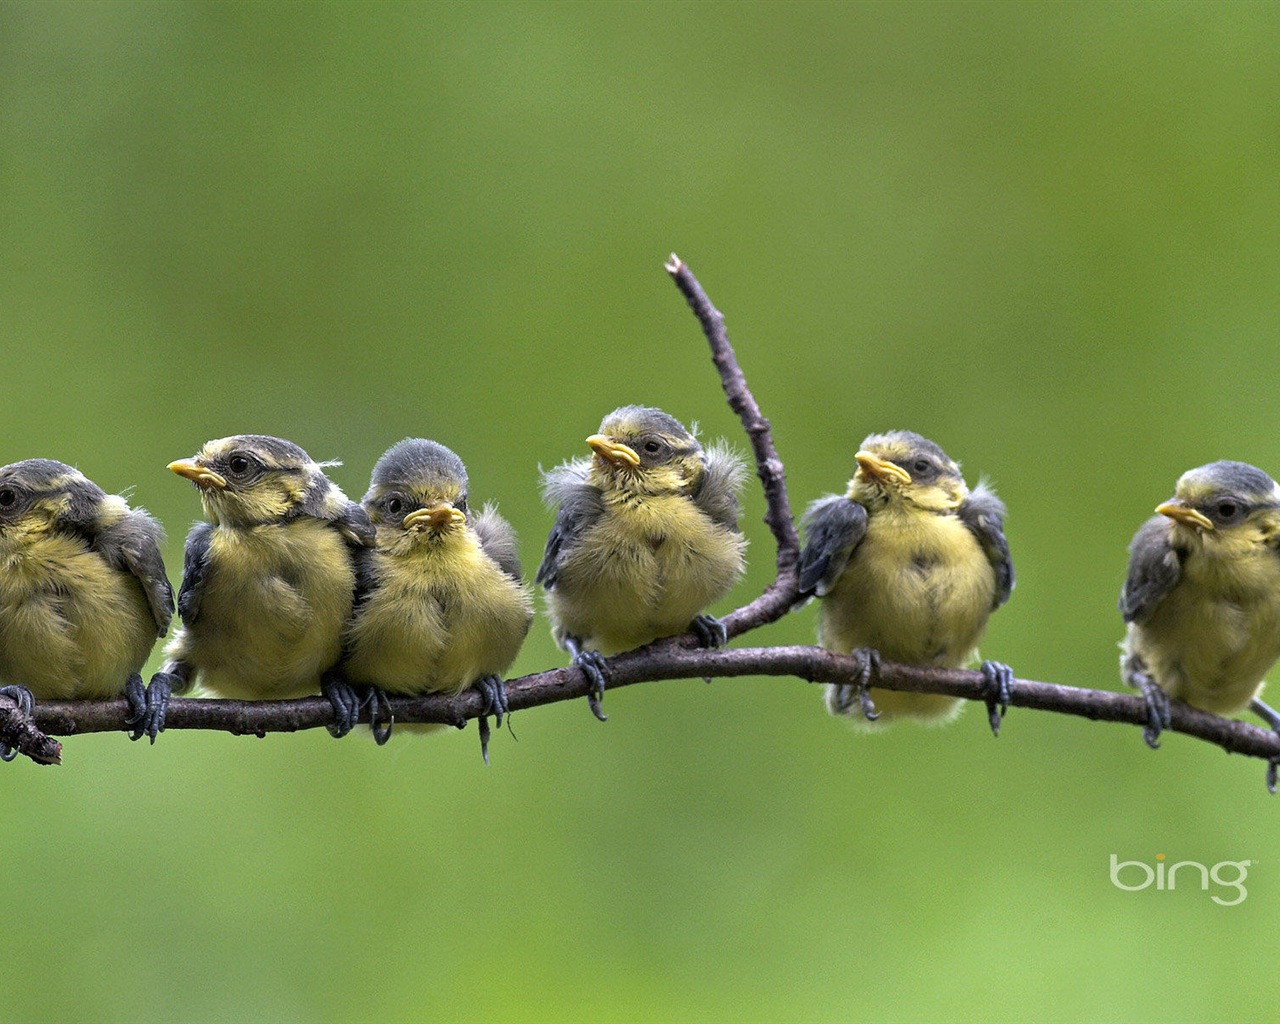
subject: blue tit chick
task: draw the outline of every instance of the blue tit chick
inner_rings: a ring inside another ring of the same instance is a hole
[[[598,433],[585,439],[593,457],[569,462],[543,474],[546,503],[559,510],[535,580],[546,588],[554,638],[590,681],[589,703],[596,717],[605,720],[599,704],[608,678],[603,655],[629,650],[659,638],[691,631],[704,647],[722,646],[727,640],[723,624],[703,610],[727,594],[744,570],[745,541],[738,527],[739,495],[746,470],[741,459],[720,444],[706,450],[678,420],[656,408],[625,406],[605,416]]]
[[[506,694],[501,678],[514,661],[533,620],[532,597],[522,580],[515,532],[492,506],[486,505],[478,515],[468,508],[468,476],[462,460],[447,447],[426,439],[405,439],[388,450],[378,461],[362,503],[376,529],[376,547],[361,552],[357,608],[349,626],[343,671],[349,681],[371,688],[375,738],[384,743],[391,733],[377,726],[380,691],[398,694],[458,693],[471,686],[482,692],[485,714],[480,717],[481,751],[487,763],[488,713],[496,714],[499,727],[506,709]]]
[[[123,497],[110,495],[70,465],[47,459],[30,459],[0,468],[0,681],[7,683],[0,690],[30,714],[33,699],[97,699],[126,694],[131,710],[132,739],[154,734],[140,671],[158,638],[167,632],[173,612],[173,596],[160,553],[163,529],[143,508],[131,509]],[[0,745],[0,758],[11,760],[14,752]]]
[[[360,709],[353,690],[335,673],[343,654],[343,633],[353,607],[356,578],[354,550],[374,543],[374,530],[362,506],[350,501],[301,447],[286,440],[264,435],[241,435],[209,441],[193,459],[172,462],[167,468],[195,484],[208,522],[197,523],[187,536],[178,608],[183,624],[165,650],[167,661],[152,682],[153,704],[166,704],[169,692],[185,693],[197,680],[208,695],[240,699],[282,699],[323,692],[335,705],[336,724],[330,730],[339,736],[352,727]]]
[[[939,722],[952,720],[964,701],[949,696],[876,690],[873,704],[867,688],[873,685],[881,657],[913,666],[959,668],[972,661],[991,612],[1007,601],[1014,584],[1014,571],[1003,529],[1005,506],[982,482],[970,492],[957,466],[936,443],[908,430],[868,435],[855,456],[857,468],[844,496],[829,496],[812,503],[803,520],[806,538],[798,569],[800,594],[820,596],[819,642],[825,649],[858,656],[863,666],[859,685],[831,684],[826,689],[826,705],[832,714],[852,716],[855,700],[865,721],[901,718]],[[1012,673],[1007,665],[985,660],[980,667],[987,680],[989,721],[996,736],[1008,702]]]
[[[1124,681],[1142,691],[1148,702],[1149,721],[1143,737],[1154,748],[1169,719],[1169,697],[1217,714],[1231,714],[1249,707],[1280,732],[1280,716],[1258,698],[1265,676],[1280,655],[1280,488],[1267,473],[1243,462],[1219,461],[1185,472],[1177,482],[1175,492],[1135,534],[1119,606],[1127,628],[1120,665]],[[1269,768],[1269,786],[1275,791],[1275,764]]]

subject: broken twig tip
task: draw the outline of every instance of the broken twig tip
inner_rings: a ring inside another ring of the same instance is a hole
[[[679,272],[684,265],[682,260],[673,252],[664,265],[664,267],[668,273],[673,275]]]

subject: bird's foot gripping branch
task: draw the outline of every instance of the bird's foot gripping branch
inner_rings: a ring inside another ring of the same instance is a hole
[[[787,492],[783,463],[775,447],[769,423],[757,404],[728,339],[722,317],[687,266],[673,255],[665,267],[700,323],[731,409],[739,416],[750,445],[766,502],[765,521],[776,543],[776,569],[773,581],[755,598],[721,619],[726,638],[732,639],[780,618],[803,599],[798,573],[801,551]],[[812,646],[715,648],[704,646],[703,639],[688,632],[606,659],[608,689],[661,680],[772,676],[829,684],[855,694],[865,681],[865,659]],[[1011,673],[1000,671],[998,692],[989,671],[914,667],[884,659],[879,665],[874,684],[879,691],[933,695],[987,704],[994,726],[1002,706],[1059,713],[1150,728],[1149,701],[1140,696],[1011,678]],[[49,736],[130,730],[131,703],[123,696],[106,700],[38,701],[29,715],[16,699],[0,691],[0,744],[41,764],[60,763],[61,745]],[[166,730],[205,729],[255,736],[334,726],[336,709],[328,699],[318,695],[289,700],[171,699],[163,722]],[[1229,751],[1266,760],[1272,777],[1280,754],[1280,734],[1197,709],[1174,699],[1164,728],[1209,742]],[[399,724],[444,724],[459,727],[494,710],[482,690],[472,687],[455,695],[387,696],[381,713]],[[506,681],[507,713],[585,697],[598,690],[598,679],[572,664]],[[359,721],[369,721],[368,703],[359,711]]]

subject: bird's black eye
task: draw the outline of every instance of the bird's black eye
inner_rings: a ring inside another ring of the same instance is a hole
[[[228,466],[231,472],[236,475],[242,475],[249,471],[251,463],[248,457],[237,454],[232,456],[228,461]]]
[[[1227,501],[1223,501],[1218,504],[1216,510],[1219,517],[1225,520],[1233,517],[1239,512],[1239,507],[1235,502]]]
[[[11,508],[17,502],[17,494],[11,487],[0,488],[0,508]]]
[[[467,497],[464,495],[458,497],[454,503],[454,507],[459,511],[465,513],[467,510]]]
[[[917,459],[913,464],[912,468],[914,473],[918,475],[923,475],[929,470],[930,464],[927,460],[921,459]]]
[[[386,511],[392,515],[396,515],[400,513],[404,507],[404,503],[399,497],[393,496],[386,500],[385,505]]]
[[[662,448],[661,442],[654,440],[649,440],[644,445],[644,450],[650,454],[657,454]]]

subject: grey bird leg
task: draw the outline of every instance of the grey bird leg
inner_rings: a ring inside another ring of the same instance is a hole
[[[583,672],[590,684],[590,688],[587,697],[590,709],[595,717],[602,722],[607,721],[607,717],[602,711],[601,702],[606,686],[609,669],[602,655],[596,650],[584,648],[580,638],[566,635],[562,638],[565,649],[571,654],[572,664]]]
[[[126,680],[125,693],[131,711],[125,721],[126,725],[131,726],[130,739],[137,740],[147,733],[151,722],[147,712],[147,690],[139,673],[134,673]]]
[[[1148,722],[1143,731],[1143,739],[1151,749],[1159,749],[1159,738],[1164,729],[1170,725],[1171,713],[1168,695],[1163,690],[1151,677],[1146,670],[1145,663],[1136,655],[1128,655],[1122,663],[1122,676],[1127,684],[1141,691],[1147,704]]]
[[[695,617],[690,625],[689,630],[698,640],[701,647],[711,649],[723,647],[727,644],[727,630],[723,623],[714,616],[702,614]],[[711,677],[703,676],[704,682],[711,684]]]
[[[484,763],[489,765],[488,748],[490,729],[487,715],[494,714],[497,728],[501,728],[504,715],[509,713],[507,693],[503,682],[497,675],[489,674],[476,680],[473,686],[482,696],[482,711],[478,721],[478,725]]]
[[[879,715],[869,694],[869,689],[879,675],[881,659],[877,650],[870,648],[859,648],[852,651],[850,656],[857,662],[857,678],[853,684],[835,684],[834,710],[845,715],[852,707],[856,698],[862,714],[869,721],[875,721]]]
[[[386,744],[391,738],[395,722],[387,694],[377,686],[369,686],[366,700],[370,707],[370,727],[375,743],[380,746]],[[387,717],[385,724],[381,721],[384,711]],[[361,701],[360,706],[365,702]]]
[[[986,660],[981,663],[980,670],[986,682],[987,690],[986,703],[988,711],[990,727],[994,736],[998,738],[1001,721],[1007,711],[1011,696],[1011,689],[1014,677],[1012,669],[1006,664],[994,661]]]
[[[321,685],[321,692],[330,702],[334,711],[334,722],[325,726],[334,738],[341,738],[348,734],[358,722],[361,701],[356,691],[337,670],[331,670],[322,676]]]
[[[153,676],[145,692],[145,699],[140,707],[134,682],[141,683],[140,676],[131,677],[126,686],[126,696],[129,700],[132,712],[126,723],[133,727],[130,736],[130,740],[138,740],[145,734],[153,745],[158,734],[163,731],[169,702],[174,688],[182,692],[189,685],[192,669],[185,663],[169,663]]]
[[[33,715],[34,703],[33,695],[26,687],[15,685],[0,686],[0,694],[13,700],[22,714],[29,718]],[[12,749],[6,744],[0,742],[0,761],[11,762],[17,757],[18,752]]]
[[[1255,698],[1250,701],[1250,709],[1258,715],[1276,732],[1280,734],[1280,713],[1259,699]],[[1266,782],[1269,792],[1274,795],[1277,791],[1277,775],[1280,764],[1280,758],[1273,758],[1268,760],[1268,767],[1266,775]]]
[[[700,646],[707,648],[721,648],[727,643],[727,630],[723,623],[712,615],[700,614],[694,618],[689,627],[689,631],[698,639]]]

